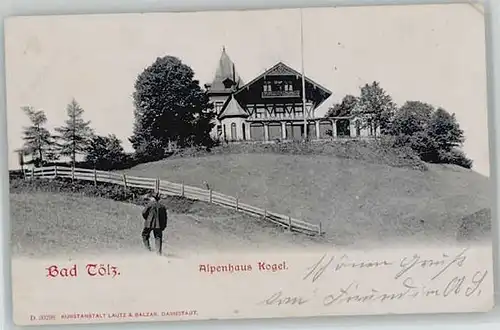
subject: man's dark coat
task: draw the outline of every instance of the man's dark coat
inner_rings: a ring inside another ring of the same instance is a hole
[[[144,209],[142,213],[142,217],[144,218],[144,228],[165,230],[167,224],[167,211],[166,207],[162,205],[159,201],[151,201]]]

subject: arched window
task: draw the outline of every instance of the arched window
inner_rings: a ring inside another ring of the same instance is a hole
[[[231,140],[237,140],[236,123],[231,123]]]

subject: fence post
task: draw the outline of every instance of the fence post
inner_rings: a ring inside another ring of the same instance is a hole
[[[57,165],[54,165],[54,178],[57,178],[58,175],[57,170]]]
[[[181,182],[181,195],[183,198],[185,194],[184,191],[185,187],[184,186],[184,182]]]
[[[159,194],[160,190],[160,178],[157,178],[156,181],[155,193]]]
[[[212,189],[209,189],[209,203],[212,203]]]
[[[32,167],[31,174],[31,179],[34,179],[35,175],[35,167]]]
[[[123,176],[124,189],[126,192],[127,188],[127,183],[126,174],[123,174],[122,178]]]
[[[320,221],[319,224],[318,229],[318,233],[321,237],[322,233],[322,225]]]
[[[75,177],[75,168],[76,167],[72,166],[72,181],[74,181]]]
[[[267,209],[265,209],[264,212],[264,219],[268,218],[267,217]]]
[[[239,198],[237,197],[235,199],[236,209],[238,212],[239,208]]]
[[[97,187],[97,171],[95,167],[94,170],[93,174],[94,178],[94,186]]]
[[[290,232],[292,229],[292,223],[291,216],[288,216],[288,228]]]

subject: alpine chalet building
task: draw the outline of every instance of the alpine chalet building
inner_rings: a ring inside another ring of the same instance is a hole
[[[238,74],[235,65],[229,57],[224,47],[215,76],[211,84],[205,84],[210,100],[214,105],[214,110],[216,114],[216,124],[212,132],[214,138],[225,141],[273,141],[300,140],[305,138],[305,130],[307,126],[307,137],[312,140],[345,137],[370,136],[374,134],[372,129],[361,129],[355,117],[337,117],[325,118],[316,116],[316,112],[327,99],[332,96],[332,92],[325,87],[305,76],[305,98],[302,97],[302,74],[285,64],[280,62],[245,84]]]

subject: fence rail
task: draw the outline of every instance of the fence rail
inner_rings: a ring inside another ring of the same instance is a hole
[[[123,186],[126,189],[132,187],[136,188],[149,189],[164,195],[178,196],[211,203],[236,210],[257,217],[262,218],[284,227],[292,231],[301,232],[310,235],[323,235],[321,224],[317,225],[306,222],[284,215],[273,212],[243,203],[236,197],[226,195],[209,189],[205,189],[186,185],[182,183],[175,183],[157,178],[138,177],[112,172],[88,169],[57,166],[47,167],[35,168],[25,171],[25,178],[44,178],[48,179],[57,177],[64,178],[69,178],[75,180],[92,181],[96,185],[99,183],[109,183]]]

